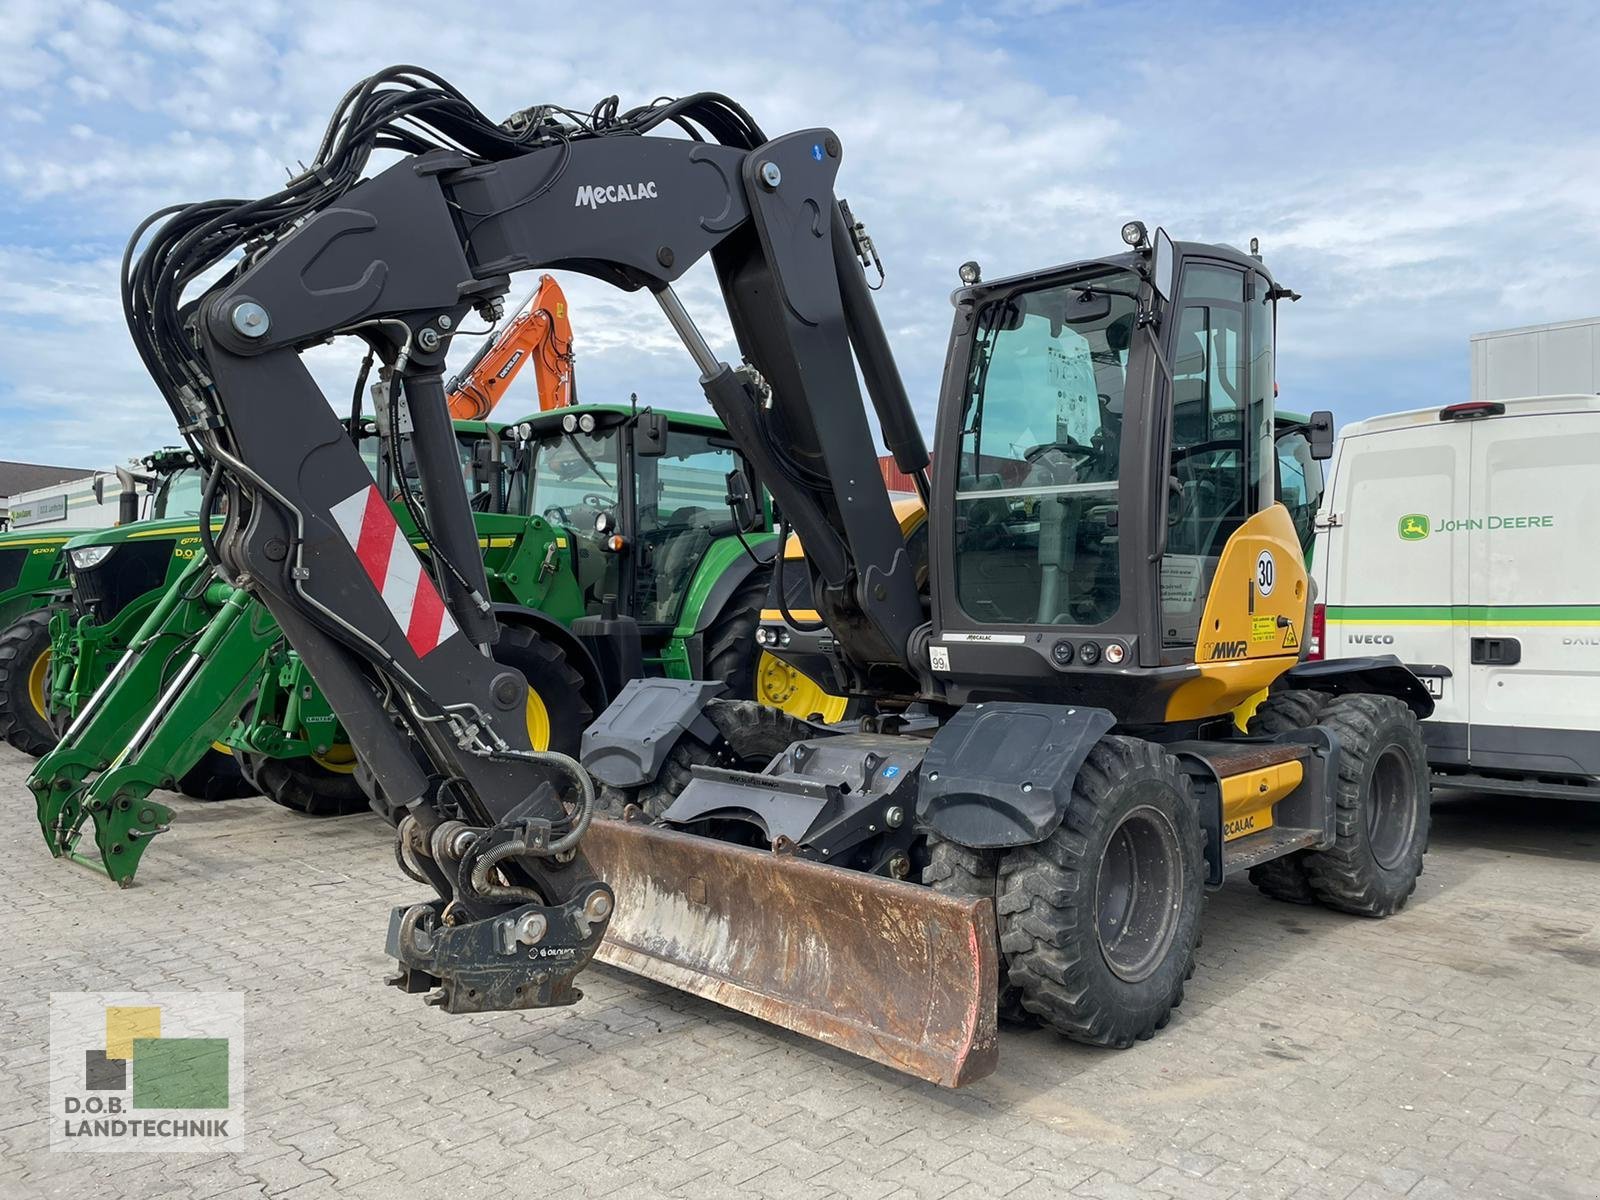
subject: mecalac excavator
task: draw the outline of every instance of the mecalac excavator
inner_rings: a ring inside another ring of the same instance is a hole
[[[1095,1044],[1125,1046],[1166,1024],[1192,968],[1204,889],[1249,868],[1273,894],[1376,916],[1395,912],[1414,887],[1426,841],[1429,797],[1417,724],[1427,692],[1393,659],[1300,663],[1311,593],[1273,467],[1273,328],[1281,288],[1255,257],[1125,227],[1126,252],[986,283],[965,270],[944,372],[933,468],[869,293],[870,238],[834,192],[844,147],[822,127],[770,137],[731,99],[706,93],[625,110],[612,98],[586,112],[541,105],[492,122],[439,76],[404,66],[368,78],[344,95],[311,164],[274,196],[179,206],[150,219],[125,283],[133,336],[208,471],[207,504],[227,496],[225,527],[205,546],[229,580],[261,596],[333,705],[397,830],[399,864],[437,897],[394,910],[387,939],[401,985],[453,1013],[569,1004],[593,955],[952,1087],[994,1069],[1001,1010]],[[444,401],[443,354],[467,313],[500,304],[515,271],[567,269],[653,296],[697,368],[705,395],[803,543],[812,596],[864,715],[849,728],[813,726],[687,680],[630,684],[586,737],[586,763],[530,748],[522,719],[524,680],[489,655],[496,633]],[[410,501],[432,551],[433,574],[423,571],[300,355],[340,334],[362,338],[383,360],[378,402],[412,435],[421,493]],[[928,503],[929,568],[921,584],[878,469],[859,373],[888,448]],[[673,284],[709,257],[742,355],[725,363],[702,337]],[[1271,684],[1247,737],[1234,731],[1232,708]],[[191,299],[184,285],[230,260],[224,276]],[[398,152],[393,165],[362,178],[373,150]],[[596,819],[598,780],[619,819]]]

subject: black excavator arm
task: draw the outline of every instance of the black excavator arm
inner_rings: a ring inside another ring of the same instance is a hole
[[[612,906],[609,890],[587,869],[580,846],[594,794],[573,760],[531,749],[522,718],[526,683],[490,657],[496,631],[441,382],[447,349],[469,311],[492,312],[516,271],[556,267],[653,294],[698,366],[703,390],[806,545],[820,609],[858,670],[917,677],[911,637],[924,620],[914,573],[878,471],[857,368],[900,468],[921,477],[929,461],[833,190],[842,148],[823,128],[767,139],[737,104],[709,94],[618,113],[614,99],[585,114],[541,107],[494,124],[442,80],[416,68],[393,68],[350,90],[334,117],[315,162],[277,195],[254,201],[223,200],[163,211],[139,231],[144,250],[124,268],[125,303],[135,340],[208,472],[207,509],[226,496],[227,524],[208,550],[224,572],[260,596],[341,716],[383,810],[399,823],[400,865],[439,892],[438,901],[395,910],[389,942],[410,991],[441,986],[435,1000],[452,1011],[571,1003],[573,978],[596,950]],[[300,353],[337,335],[358,335],[384,363],[373,399],[392,446],[408,430],[422,494],[405,496],[429,543],[433,574],[423,571]],[[698,332],[671,285],[709,254],[745,361],[721,362]],[[184,286],[232,258],[233,268],[190,303]],[[392,167],[360,179],[373,149],[400,151]]]

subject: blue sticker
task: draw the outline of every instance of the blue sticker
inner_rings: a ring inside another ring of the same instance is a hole
[[[821,162],[824,157],[824,151],[821,144],[814,144],[812,151],[812,156],[816,161]]]
[[[881,774],[884,778],[889,779],[895,778],[901,771],[901,767],[897,765],[890,765],[883,768]]]

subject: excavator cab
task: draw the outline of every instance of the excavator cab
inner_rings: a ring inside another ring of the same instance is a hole
[[[1275,306],[1283,294],[1260,261],[1228,247],[1166,241],[1160,233],[1172,295],[1160,294],[1146,249],[968,287],[959,292],[934,467],[932,667],[953,702],[995,697],[1047,699],[1068,692],[1107,707],[1122,721],[1154,722],[1219,716],[1296,659],[1307,610],[1307,578],[1292,518],[1277,501],[1273,355]],[[1210,680],[1199,703],[1190,684],[1202,673]],[[1248,543],[1224,554],[1243,529]]]

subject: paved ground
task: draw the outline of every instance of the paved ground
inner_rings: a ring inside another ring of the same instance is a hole
[[[1276,904],[1233,884],[1210,900],[1199,969],[1182,1010],[1164,1035],[1125,1053],[1087,1051],[1040,1032],[1005,1034],[1000,1072],[960,1094],[940,1091],[677,993],[598,967],[585,976],[585,1003],[556,1013],[448,1017],[382,985],[386,910],[417,893],[397,872],[376,818],[306,821],[258,800],[206,806],[178,800],[180,825],[156,844],[130,892],[44,855],[22,784],[28,761],[0,745],[0,795],[16,839],[6,871],[5,986],[0,996],[0,1195],[463,1197],[631,1195],[817,1197],[1325,1197],[1600,1197],[1600,807],[1468,798],[1438,805],[1429,867],[1411,908],[1386,924]],[[46,1150],[46,994],[111,989],[235,989],[247,993],[249,1150],[236,1156],[66,1155]]]

